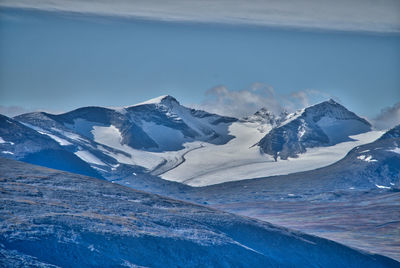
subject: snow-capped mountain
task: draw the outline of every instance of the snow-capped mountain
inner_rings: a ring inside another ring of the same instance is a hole
[[[288,116],[287,120],[278,127],[274,128],[257,143],[262,152],[273,156],[276,161],[278,157],[285,160],[289,157],[297,157],[298,154],[305,153],[307,148],[330,146],[340,143],[352,140],[350,136],[367,132],[371,130],[371,126],[369,122],[346,109],[346,108],[331,99],[331,100],[309,107],[295,114]]]
[[[196,141],[214,144],[224,144],[233,138],[228,132],[228,126],[237,119],[229,117],[225,117],[181,106],[177,100],[170,96],[162,96],[151,100],[131,106],[119,108],[89,107],[80,108],[73,111],[58,115],[41,112],[29,113],[14,117],[20,122],[33,129],[50,137],[66,150],[74,154],[94,168],[105,177],[123,177],[133,173],[138,174],[148,172],[153,172],[157,174],[178,164],[183,160],[182,155],[187,151],[192,150],[194,146],[185,146],[184,144]]]
[[[53,132],[59,130],[66,130],[71,131],[92,140],[100,140],[105,135],[117,134],[120,144],[129,146],[134,149],[154,151],[171,151],[183,149],[183,143],[198,140],[205,141],[215,144],[220,144],[228,142],[232,137],[227,134],[227,124],[237,120],[229,117],[224,117],[202,111],[191,109],[181,106],[177,100],[170,96],[162,96],[133,106],[112,109],[100,107],[88,107],[80,108],[70,112],[58,115],[54,115],[46,113],[33,113],[17,116],[15,119],[25,123],[40,127]],[[107,141],[102,144],[107,144]]]
[[[377,131],[365,132],[371,129],[369,123],[332,101],[323,103],[292,114],[283,113],[277,116],[264,108],[252,115],[239,120],[185,107],[171,96],[162,96],[151,100],[131,106],[115,108],[95,107],[83,107],[67,113],[57,115],[41,112],[24,114],[13,118],[28,128],[53,140],[51,144],[69,155],[73,154],[88,165],[98,174],[93,176],[117,180],[133,175],[147,179],[151,176],[159,176],[164,179],[196,186],[201,186],[231,181],[285,174],[319,168],[333,163],[344,157],[347,152],[357,146],[371,142],[383,133]],[[308,151],[296,159],[290,159],[290,166],[283,161],[274,162],[274,156],[280,155],[283,160],[304,151]],[[273,148],[281,151],[264,151],[268,154],[259,153],[265,148]],[[27,161],[22,155],[18,154],[11,158]],[[39,162],[36,158],[34,163],[46,165],[46,161]],[[33,148],[21,147],[28,152]],[[26,140],[30,140],[30,135],[24,135]],[[78,167],[75,172],[82,174],[88,174],[80,172]]]
[[[354,183],[353,187],[369,185],[367,186],[375,186],[378,188],[385,189],[400,188],[400,124],[385,133],[379,139],[372,143],[359,146],[350,151],[342,163],[346,163],[350,167],[347,171],[347,182],[353,182],[360,176],[367,178],[364,182],[357,181],[358,186]],[[352,173],[358,175],[353,178],[350,177]]]
[[[5,205],[0,207],[2,218],[0,222],[0,266],[5,267],[200,267],[367,267],[398,267],[399,263],[392,259],[379,255],[359,251],[328,240],[283,228],[264,222],[181,201],[174,200],[121,186],[105,181],[43,168],[5,159],[0,159],[0,172],[2,179],[0,198]]]

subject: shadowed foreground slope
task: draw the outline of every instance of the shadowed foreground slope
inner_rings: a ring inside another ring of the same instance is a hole
[[[157,267],[180,267],[207,266],[232,267],[398,267],[400,263],[385,257],[361,252],[328,240],[277,227],[268,223],[150,194],[96,179],[39,167],[6,159],[0,159],[1,188],[0,255],[0,264],[8,267],[33,266],[92,267],[96,266],[109,267],[127,267],[135,265]]]

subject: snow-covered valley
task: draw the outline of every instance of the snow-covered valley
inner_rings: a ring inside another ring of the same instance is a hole
[[[296,158],[289,158],[285,160],[274,161],[273,156],[262,154],[257,146],[253,146],[266,134],[254,130],[259,126],[255,123],[233,123],[230,127],[230,134],[236,137],[236,138],[223,145],[215,145],[202,143],[203,147],[192,151],[185,155],[185,162],[173,169],[165,173],[160,175],[164,179],[181,182],[193,186],[203,186],[231,181],[288,174],[324,167],[334,163],[342,158],[354,147],[374,141],[382,135],[383,131],[372,131],[350,137],[355,141],[344,142],[328,147],[311,148],[305,153]]]

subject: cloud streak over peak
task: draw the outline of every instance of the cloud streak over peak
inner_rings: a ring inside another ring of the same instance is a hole
[[[61,11],[96,14],[114,16],[133,17],[155,20],[216,23],[241,24],[268,26],[347,31],[361,31],[391,33],[400,33],[400,0],[383,0],[379,1],[369,0],[287,0],[283,1],[271,0],[266,1],[258,0],[205,0],[201,1],[189,0],[172,0],[168,1],[158,0],[141,1],[137,0],[117,0],[113,1],[103,0],[92,1],[88,0],[40,0],[36,1],[26,0],[4,0],[0,2],[0,7],[27,8],[52,11]]]
[[[239,118],[250,115],[262,108],[266,108],[275,114],[278,114],[284,111],[293,112],[297,110],[334,97],[322,91],[310,89],[295,91],[288,95],[280,94],[274,90],[274,88],[268,85],[261,83],[254,83],[250,88],[241,90],[231,90],[225,86],[222,85],[211,88],[206,93],[206,98],[200,105],[190,105],[191,107],[222,115],[235,117]]]
[[[382,109],[378,116],[373,119],[374,126],[378,129],[385,130],[392,128],[400,124],[400,102],[397,102],[392,106]]]

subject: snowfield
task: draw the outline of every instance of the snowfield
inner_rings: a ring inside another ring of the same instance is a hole
[[[200,146],[198,143],[189,143],[185,144],[185,148],[177,151],[155,152],[150,152],[131,148],[130,146],[121,144],[122,138],[120,131],[114,126],[112,125],[107,127],[95,126],[91,132],[94,138],[94,141],[127,153],[131,156],[128,156],[103,150],[104,153],[116,159],[118,162],[126,164],[142,166],[153,173],[161,173],[165,170],[173,168],[183,162],[183,156],[189,151]],[[161,125],[160,128],[164,128]],[[161,130],[160,133],[164,133]]]
[[[259,148],[255,144],[267,133],[256,132],[257,123],[248,123],[238,122],[232,124],[229,129],[229,134],[237,137],[224,145],[214,145],[206,143],[202,143],[203,147],[185,154],[185,162],[173,169],[165,173],[160,175],[163,179],[180,182],[193,186],[203,186],[231,181],[270,176],[287,174],[314,169],[330,165],[344,157],[353,147],[372,142],[381,136],[385,132],[377,131],[373,131],[357,135],[351,136],[355,141],[344,142],[328,147],[309,148],[305,154],[301,154],[298,158],[288,158],[288,160],[279,160],[275,162],[272,156],[260,153]]]

